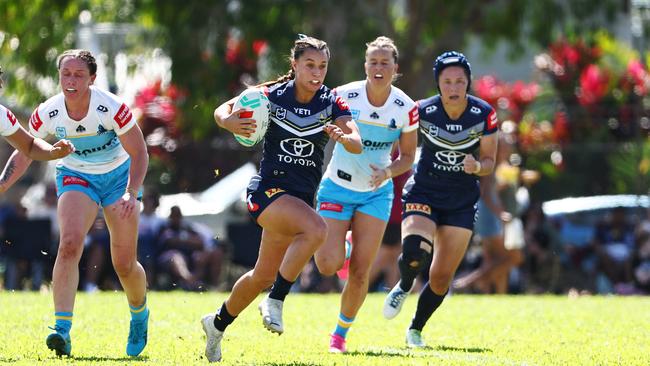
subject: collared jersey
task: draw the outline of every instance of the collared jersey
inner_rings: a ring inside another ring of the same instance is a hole
[[[416,183],[428,186],[440,186],[440,184],[454,184],[460,187],[470,185],[475,185],[478,179],[476,175],[464,173],[462,162],[467,154],[477,155],[481,137],[495,133],[498,127],[496,112],[488,103],[479,98],[469,95],[467,97],[468,104],[465,110],[457,120],[452,120],[444,110],[440,96],[436,95],[432,97],[418,101],[420,121],[420,131],[423,143],[421,156],[418,162],[414,178]]]
[[[35,136],[43,138],[50,134],[54,135],[58,139],[68,139],[75,145],[75,152],[61,159],[57,164],[72,170],[92,174],[101,174],[109,172],[118,167],[130,157],[120,143],[118,137],[132,128],[137,123],[128,107],[112,93],[91,86],[89,91],[91,95],[88,113],[81,121],[75,121],[69,117],[65,104],[64,95],[60,93],[52,97],[37,107],[30,119],[30,132]]]
[[[20,127],[16,117],[10,110],[2,105],[0,105],[0,134],[3,136],[9,136],[15,133]]]
[[[271,106],[270,123],[264,139],[263,156],[260,165],[260,174],[267,184],[276,184],[287,189],[299,192],[314,192],[321,178],[324,153],[324,148],[329,138],[327,134],[323,131],[323,127],[341,117],[350,115],[349,108],[343,99],[334,95],[326,86],[322,85],[308,104],[301,104],[296,101],[294,80],[286,82],[275,84],[266,91]]]
[[[335,145],[332,157],[324,175],[337,184],[352,190],[365,192],[372,190],[370,183],[372,173],[371,164],[383,169],[391,164],[390,154],[393,143],[399,139],[402,133],[416,130],[418,126],[418,109],[416,103],[401,90],[391,85],[391,92],[385,104],[379,107],[372,106],[367,98],[366,87],[367,80],[353,82],[339,87],[334,90],[337,95],[345,99],[350,108],[353,118],[358,126],[363,146],[362,154],[351,154],[340,144]],[[388,184],[389,180],[385,180],[382,185]]]

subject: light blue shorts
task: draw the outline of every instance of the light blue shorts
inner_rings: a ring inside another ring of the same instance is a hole
[[[120,199],[125,192],[128,181],[130,164],[130,158],[121,165],[115,169],[107,173],[101,174],[91,174],[79,172],[63,167],[57,167],[56,173],[57,198],[67,191],[77,191],[82,192],[88,196],[100,206],[105,207],[110,205]],[[138,192],[138,199],[141,199],[142,191]]]
[[[378,218],[384,221],[388,221],[390,214],[394,194],[392,181],[375,191],[363,192],[354,191],[340,186],[329,179],[324,179],[320,184],[317,195],[317,210],[322,217],[344,220],[350,220],[356,211]]]

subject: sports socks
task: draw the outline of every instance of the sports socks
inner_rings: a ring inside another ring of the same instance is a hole
[[[269,294],[269,298],[284,301],[290,290],[294,282],[290,282],[283,278],[279,271],[276,278],[276,279],[273,285]]]
[[[441,295],[434,293],[427,282],[424,286],[419,297],[415,315],[413,318],[409,329],[415,329],[421,331],[429,319],[443,301],[448,291]]]
[[[55,328],[58,333],[69,333],[72,325],[73,312],[55,312]]]
[[[215,314],[214,323],[215,328],[223,332],[229,324],[230,325],[237,317],[232,315],[228,312],[225,302],[224,302],[221,307],[219,311]]]
[[[131,314],[131,318],[134,320],[144,320],[148,314],[148,309],[146,305],[146,297],[144,302],[141,306],[135,307],[129,304],[129,309]]]
[[[341,313],[340,312],[338,320],[337,325],[333,334],[339,335],[343,338],[345,338],[350,328],[353,323],[355,318],[354,317],[350,318],[347,317]]]

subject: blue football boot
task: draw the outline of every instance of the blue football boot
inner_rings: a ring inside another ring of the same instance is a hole
[[[71,352],[71,339],[69,333],[62,328],[57,326],[53,328],[51,327],[49,328],[55,330],[55,332],[50,334],[46,339],[46,344],[48,348],[55,351],[57,356],[70,356]]]
[[[130,328],[126,350],[127,355],[134,357],[139,355],[144,349],[147,343],[148,325],[149,313],[149,309],[145,309],[147,313],[145,318],[141,320],[137,320],[131,319],[130,324]]]

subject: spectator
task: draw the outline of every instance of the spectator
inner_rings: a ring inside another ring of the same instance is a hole
[[[155,191],[151,190],[147,190],[142,198],[142,203],[143,209],[141,213],[138,229],[138,259],[144,268],[149,288],[156,288],[156,263],[160,251],[159,238],[160,231],[165,223],[165,219],[156,214],[156,210],[159,205],[159,194]]]
[[[174,282],[179,281],[182,289],[197,291],[204,288],[203,282],[207,267],[214,265],[218,259],[214,252],[209,251],[203,238],[191,225],[183,220],[182,212],[178,206],[172,206],[168,222],[162,227],[159,238],[162,252],[158,259],[158,263],[161,271],[169,275]]]
[[[634,281],[636,288],[646,294],[650,294],[650,230],[646,231],[641,226],[637,242],[638,244],[633,261],[633,271]]]
[[[559,282],[561,271],[561,263],[562,245],[555,227],[548,221],[539,202],[531,205],[524,215],[525,225],[526,249],[525,265],[526,287],[526,292],[533,293],[559,293],[561,290]]]
[[[601,293],[611,292],[612,285],[617,286],[632,283],[632,261],[635,249],[635,235],[634,226],[628,222],[625,213],[625,208],[621,207],[617,207],[612,210],[609,220],[597,224],[594,235],[593,244],[597,259],[597,269],[602,272],[597,276],[598,291]]]

